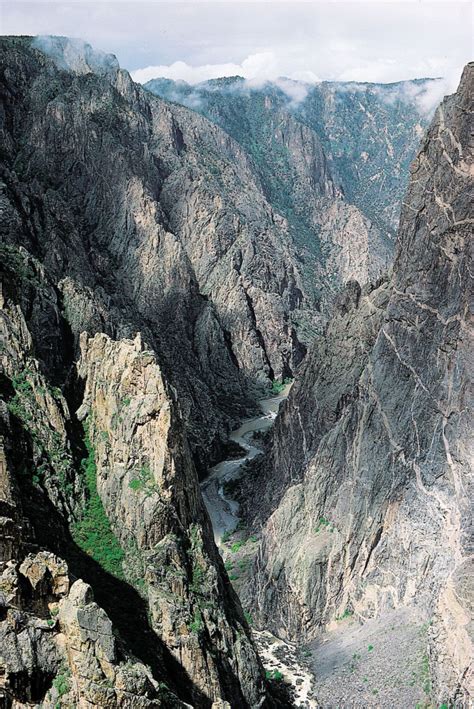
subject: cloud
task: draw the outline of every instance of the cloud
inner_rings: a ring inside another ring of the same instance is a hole
[[[210,79],[234,76],[241,76],[246,79],[263,81],[278,78],[283,71],[275,53],[271,51],[266,51],[250,55],[240,63],[206,64],[197,66],[193,66],[183,61],[177,61],[169,65],[150,66],[132,72],[132,78],[139,83],[145,83],[154,78],[165,78],[185,81],[189,84],[194,85]]]
[[[408,81],[393,86],[389,85],[379,89],[379,93],[382,99],[385,103],[392,104],[398,101],[403,101],[415,104],[420,114],[427,118],[431,118],[435,110],[445,96],[455,92],[457,87],[459,78],[456,72],[447,77],[432,79],[424,81]],[[377,92],[377,87],[373,89]]]
[[[459,77],[457,73],[450,76],[434,80],[435,81],[426,82],[418,86],[415,84],[406,87],[407,99],[415,102],[421,114],[427,117],[431,117],[437,107],[445,96],[455,92],[459,82]]]
[[[81,39],[59,36],[44,35],[35,37],[32,44],[52,59],[60,69],[66,69],[71,70],[77,73],[87,73],[91,71],[98,73],[103,73],[107,74],[114,73],[119,69],[119,64],[116,58],[113,54],[106,54],[99,50],[94,49],[91,45],[85,42]]]
[[[314,74],[314,78],[311,82],[307,81],[305,82],[284,78],[277,78],[273,83],[282,91],[287,95],[291,103],[296,106],[304,100],[309,92],[309,88],[308,84],[313,84],[319,81]]]
[[[455,70],[458,79],[463,65],[472,58],[472,3],[461,0],[405,0],[396,2],[380,0],[335,1],[329,0],[302,2],[289,0],[250,2],[227,1],[215,2],[182,2],[161,0],[138,2],[127,0],[16,0],[2,3],[2,33],[7,34],[50,34],[82,37],[95,48],[114,53],[122,66],[132,71],[137,80],[143,82],[158,76],[187,80],[192,85],[211,78],[240,74],[250,81],[276,80],[280,75],[312,84],[319,79],[382,82],[391,82],[419,77],[447,77]]]

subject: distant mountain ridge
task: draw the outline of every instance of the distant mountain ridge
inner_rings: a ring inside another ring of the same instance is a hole
[[[418,79],[387,84],[324,81],[318,84],[311,84],[282,77],[273,81],[260,82],[237,76],[209,80],[196,85],[159,78],[147,82],[144,87],[156,94],[202,113],[226,130],[246,148],[253,158],[259,161],[252,148],[251,141],[265,142],[262,132],[266,123],[278,112],[283,111],[318,135],[327,157],[333,176],[349,202],[356,206],[383,231],[392,236],[396,230],[403,191],[408,175],[409,167],[436,101],[427,102],[431,91],[438,86],[439,79]],[[258,114],[258,122],[252,123],[252,113]],[[263,116],[261,109],[262,101],[264,105]]]

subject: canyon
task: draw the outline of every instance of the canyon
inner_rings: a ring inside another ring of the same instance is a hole
[[[0,700],[7,707],[188,707],[391,706],[394,694],[383,690],[354,704],[359,688],[337,680],[331,666],[373,628],[393,621],[416,630],[416,646],[426,659],[424,705],[466,706],[472,691],[469,684],[470,542],[468,352],[469,238],[472,233],[472,65],[466,67],[458,92],[440,105],[415,157],[429,118],[417,102],[430,81],[406,85],[320,85],[293,101],[284,82],[250,90],[238,76],[194,87],[158,79],[141,88],[114,58],[68,37],[5,37],[0,40],[1,71],[0,294]],[[401,696],[418,701],[418,685]],[[400,632],[400,648],[413,636]]]

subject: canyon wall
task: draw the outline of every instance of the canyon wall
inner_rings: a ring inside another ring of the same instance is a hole
[[[271,450],[255,483],[259,487],[250,504],[253,518],[265,524],[251,592],[263,623],[289,638],[314,637],[324,625],[348,611],[361,620],[380,616],[391,609],[413,604],[430,623],[430,658],[437,698],[464,706],[472,694],[469,673],[472,650],[470,616],[472,609],[472,425],[469,380],[472,373],[470,301],[472,269],[473,179],[472,108],[474,64],[467,65],[457,93],[442,102],[412,167],[409,187],[404,201],[393,273],[375,287],[364,288],[352,281],[338,297],[337,312],[312,349],[276,423]]]

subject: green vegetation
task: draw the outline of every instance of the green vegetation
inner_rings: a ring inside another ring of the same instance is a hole
[[[32,257],[24,251],[15,246],[8,244],[0,244],[0,262],[4,270],[11,274],[21,281],[26,281],[35,286],[39,286],[40,284],[32,267],[30,261],[34,261]]]
[[[238,552],[240,549],[245,543],[245,541],[244,540],[240,540],[235,542],[231,545],[231,552],[234,553]]]
[[[15,393],[7,403],[10,413],[18,419],[30,436],[41,453],[48,459],[58,481],[60,490],[67,496],[73,492],[71,484],[68,479],[68,473],[72,463],[71,456],[60,433],[42,425],[41,409],[38,408],[38,403],[34,392],[44,395],[46,391],[46,387],[38,385],[38,376],[35,371],[26,367],[10,379]],[[43,459],[32,472],[32,482],[39,485],[49,469],[48,463]],[[47,388],[52,395],[54,390]],[[32,379],[35,383],[35,388],[31,383]]]
[[[229,579],[230,581],[234,581],[238,580],[239,576],[234,573],[229,575]]]
[[[265,674],[266,674],[266,678],[269,680],[281,681],[283,678],[283,674],[278,670],[267,670]]]
[[[78,545],[107,571],[119,578],[123,578],[122,564],[124,554],[113,532],[97,490],[97,473],[95,461],[95,453],[90,440],[87,423],[84,427],[84,441],[88,456],[81,461],[81,468],[89,495],[81,520],[73,527],[73,537]]]
[[[136,477],[130,481],[129,486],[132,490],[144,492],[148,496],[157,491],[157,487],[154,482],[152,473],[149,467],[144,464],[139,470]]]
[[[331,532],[333,532],[335,528],[333,524],[324,516],[319,518],[318,523],[314,531],[316,535],[317,534],[325,529],[326,529]]]
[[[55,705],[55,709],[60,709],[61,705],[61,698],[69,692],[70,688],[70,672],[69,667],[57,675],[54,680],[52,684],[58,695],[59,701]]]
[[[204,582],[205,578],[203,569],[197,565],[193,565],[193,573],[192,580],[190,588],[192,592],[198,595],[202,593],[202,586]]]
[[[231,534],[232,534],[230,530],[227,530],[223,533],[221,541],[224,543],[226,543],[230,540]]]
[[[374,648],[374,646],[370,644],[368,646],[368,650],[369,652],[373,650]]]
[[[336,621],[340,621],[350,617],[353,615],[353,611],[348,608],[346,608],[344,612],[340,615],[336,616]]]
[[[245,611],[244,610],[244,615],[247,622],[249,626],[253,626],[254,621],[252,616],[249,612]]]
[[[33,398],[33,388],[28,379],[28,371],[26,369],[11,378],[11,382],[16,394],[10,399],[7,405],[11,414],[22,421],[27,427],[31,422],[33,417],[26,404],[30,403]]]
[[[201,611],[197,608],[194,613],[193,621],[191,622],[189,627],[192,633],[198,634],[202,629],[203,627],[203,621]]]
[[[281,393],[285,387],[293,381],[291,378],[286,378],[283,380],[276,380],[272,382],[271,391],[271,393],[277,395]]]
[[[423,690],[426,695],[430,695],[431,691],[431,680],[430,673],[429,658],[427,654],[425,653],[422,658],[421,669],[421,679]]]

